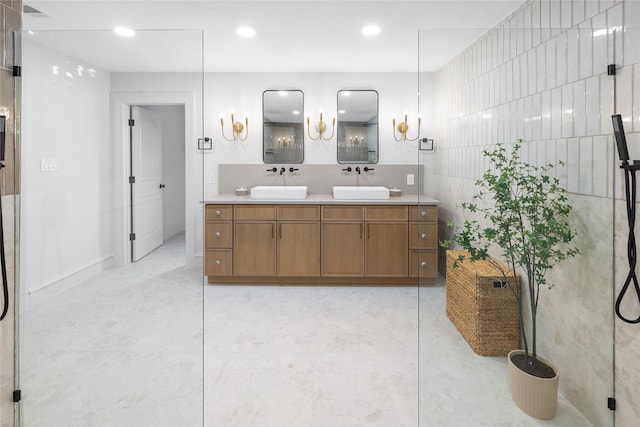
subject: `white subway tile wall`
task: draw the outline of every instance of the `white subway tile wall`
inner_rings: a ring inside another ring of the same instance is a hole
[[[507,143],[521,138],[530,143],[552,139],[610,135],[613,95],[613,78],[607,75],[607,66],[614,57],[618,66],[617,86],[631,89],[617,91],[617,110],[622,115],[628,131],[640,132],[640,64],[640,51],[629,38],[640,40],[640,1],[610,2],[610,8],[602,7],[602,1],[534,1],[526,4],[503,23],[479,39],[437,73],[436,97],[439,107],[438,128],[439,150],[473,145],[490,146],[499,141]],[[596,194],[593,175],[576,168],[569,171],[568,182],[576,185],[570,190],[585,195],[602,195],[602,189]],[[437,167],[439,172],[449,177],[455,168],[441,155]],[[468,174],[470,169],[461,167],[461,173]],[[625,21],[635,20],[633,25],[625,25]],[[473,179],[483,172],[477,170]],[[459,161],[454,155],[450,162]],[[621,60],[625,54],[624,67]],[[561,28],[552,28],[559,23]]]

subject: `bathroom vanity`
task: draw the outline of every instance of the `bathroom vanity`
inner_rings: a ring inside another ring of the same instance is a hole
[[[434,283],[437,275],[438,228],[437,223],[437,201],[423,197],[409,196],[372,201],[335,200],[329,195],[313,195],[304,200],[286,201],[256,201],[249,197],[217,196],[205,204],[205,273],[210,284],[362,284],[407,285],[416,284],[419,278],[422,283]]]

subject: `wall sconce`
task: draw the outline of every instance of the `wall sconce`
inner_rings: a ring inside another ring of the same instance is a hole
[[[310,117],[307,117],[307,121],[308,135],[311,140],[321,140],[328,141],[332,139],[334,134],[335,128],[335,123],[337,119],[333,118],[332,123],[332,131],[331,135],[327,138],[324,137],[324,132],[326,131],[327,127],[323,120],[323,114],[324,113],[320,112],[320,119],[318,123],[315,127],[316,131],[318,132],[318,136],[315,138],[311,136],[310,131]]]
[[[221,128],[222,130],[222,135],[225,140],[233,142],[234,141],[245,141],[248,136],[248,118],[245,118],[245,126],[240,122],[236,122],[234,118],[234,114],[235,113],[231,112],[231,119],[233,135],[231,139],[227,138],[224,133],[224,122],[222,114],[220,117]],[[244,130],[245,132],[244,138],[241,135]]]
[[[409,128],[407,121],[407,114],[405,113],[404,117],[404,121],[398,123],[397,127],[397,131],[400,132],[400,138],[397,137],[396,130],[396,120],[394,116],[393,121],[393,125],[394,137],[397,142],[406,141],[415,141],[419,138],[421,123],[421,118],[418,114],[418,129],[417,136],[412,139],[407,138],[407,132]]]

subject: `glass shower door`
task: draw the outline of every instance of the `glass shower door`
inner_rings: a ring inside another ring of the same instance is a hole
[[[132,38],[123,38],[111,31],[34,31],[23,32],[22,192],[21,241],[21,357],[22,421],[25,426],[60,425],[126,425],[149,426],[165,425],[202,426],[202,267],[197,236],[201,235],[202,151],[198,150],[197,139],[202,137],[203,55],[202,31],[192,30],[138,30]],[[152,234],[156,241],[141,253],[138,244]]]
[[[468,220],[479,220],[482,227],[488,226],[483,217],[461,210],[462,202],[477,202],[472,197],[480,191],[474,182],[490,167],[483,150],[493,150],[498,142],[509,148],[522,138],[521,159],[533,165],[557,164],[551,173],[567,191],[568,200],[573,208],[569,221],[576,234],[574,242],[583,255],[557,264],[547,278],[557,285],[552,289],[541,288],[537,323],[538,353],[553,361],[561,373],[557,414],[551,425],[613,425],[612,413],[605,404],[613,392],[613,317],[612,313],[613,259],[609,243],[603,244],[595,230],[608,238],[614,234],[613,197],[616,179],[611,124],[613,79],[605,72],[617,49],[613,32],[603,28],[553,28],[547,24],[522,26],[522,17],[532,12],[525,6],[495,28],[455,28],[420,31],[420,104],[433,108],[433,151],[419,153],[419,162],[432,173],[435,191],[429,193],[429,174],[425,172],[424,206],[430,196],[438,200],[438,240],[446,240]],[[499,334],[506,321],[492,323],[486,329],[466,328],[460,319],[453,321],[448,310],[457,308],[462,302],[449,292],[444,248],[439,249],[439,279],[435,286],[420,286],[420,425],[501,424],[534,425],[536,421],[512,403],[505,353],[483,356],[476,354],[467,342],[482,334]],[[436,66],[441,40],[457,43],[459,54]],[[487,308],[465,307],[479,315]],[[503,261],[498,247],[489,254]],[[524,314],[525,324],[530,325],[530,317]]]

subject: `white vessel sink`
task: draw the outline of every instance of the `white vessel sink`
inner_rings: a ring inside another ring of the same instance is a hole
[[[378,200],[389,199],[389,190],[387,187],[379,186],[333,186],[333,198],[341,200]]]
[[[306,199],[307,195],[307,186],[257,186],[252,188],[249,196],[253,199],[284,200],[295,200]]]

